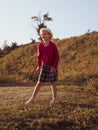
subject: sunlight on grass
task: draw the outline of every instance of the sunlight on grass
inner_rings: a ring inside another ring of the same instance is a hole
[[[0,129],[5,130],[32,130],[30,129],[39,130],[66,130],[64,129],[71,130],[85,129],[88,128],[88,129],[93,128],[96,123],[97,119],[95,107],[95,98],[93,90],[88,92],[85,86],[72,86],[58,85],[58,99],[59,103],[54,105],[50,104],[51,96],[51,90],[49,85],[46,85],[41,88],[39,93],[37,99],[36,103],[28,105],[25,105],[25,101],[29,99],[32,93],[33,89],[33,87],[0,87],[0,100],[1,98],[0,105]]]

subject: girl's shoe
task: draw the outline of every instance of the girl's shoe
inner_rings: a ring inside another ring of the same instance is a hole
[[[32,104],[36,101],[29,99],[30,100],[26,101],[25,105],[30,104]]]
[[[56,100],[51,100],[51,104],[57,104],[59,102]]]

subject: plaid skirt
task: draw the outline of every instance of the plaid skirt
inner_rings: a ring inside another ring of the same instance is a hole
[[[47,66],[44,64],[42,65],[42,69],[41,69],[38,81],[45,82],[52,82],[57,81],[58,77],[57,72],[57,68],[55,72],[51,72],[51,67]]]

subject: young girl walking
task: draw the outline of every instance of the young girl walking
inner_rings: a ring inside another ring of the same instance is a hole
[[[50,82],[52,94],[52,98],[51,103],[56,103],[57,101],[57,89],[55,81],[57,81],[57,68],[59,60],[59,53],[57,48],[54,42],[51,41],[51,39],[53,36],[53,35],[52,31],[48,28],[41,28],[40,31],[40,36],[42,40],[42,42],[38,45],[37,50],[37,71],[40,70],[40,72],[38,80],[34,88],[31,98],[27,101],[26,100],[26,104],[32,103],[34,102],[40,88],[44,82]]]

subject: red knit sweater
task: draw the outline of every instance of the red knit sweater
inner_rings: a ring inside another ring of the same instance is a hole
[[[48,46],[46,47],[45,47],[43,42],[40,43],[37,48],[37,66],[41,66],[41,64],[42,62],[46,64],[48,66],[53,66],[51,67],[56,68],[58,66],[59,56],[58,50],[55,44],[56,43],[54,43],[50,41]]]

